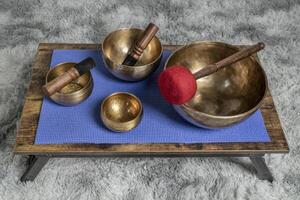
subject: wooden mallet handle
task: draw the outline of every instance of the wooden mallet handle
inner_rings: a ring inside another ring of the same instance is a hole
[[[53,95],[53,94],[61,89],[73,80],[79,77],[80,77],[80,75],[76,68],[72,67],[72,68],[65,72],[60,75],[54,79],[52,80],[42,87],[42,90],[45,95],[49,96]]]
[[[132,50],[131,55],[134,59],[138,60],[139,58],[142,54],[144,50],[147,46],[158,31],[159,29],[155,24],[151,23],[147,26],[147,27],[143,33],[143,34],[136,42]]]
[[[222,60],[214,64],[209,65],[203,68],[194,74],[195,79],[198,79],[209,75],[216,72],[220,69],[234,63],[251,55],[261,50],[265,47],[264,43],[261,42],[256,44],[245,48]]]

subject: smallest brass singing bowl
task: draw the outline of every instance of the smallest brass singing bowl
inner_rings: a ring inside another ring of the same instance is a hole
[[[72,106],[80,103],[89,97],[93,89],[93,81],[91,73],[90,72],[85,74],[74,80],[59,91],[55,93],[48,98],[52,99],[55,102],[62,105],[67,106]],[[65,72],[75,65],[76,63],[71,62],[67,62],[65,63],[61,63],[57,65],[53,68],[49,70],[46,76],[46,80],[45,82],[47,83],[54,79],[61,74]]]
[[[129,93],[119,92],[121,93],[114,93],[107,97],[102,101],[101,108],[101,119],[104,125],[109,129],[115,132],[124,132],[129,131],[136,127],[140,122],[142,118],[143,112],[142,104],[140,100],[135,96]]]
[[[137,38],[139,38],[143,32],[143,30],[134,28],[127,28],[118,30],[112,32],[106,36],[103,42],[102,47],[103,60],[108,71],[116,77],[122,80],[129,81],[138,81],[144,79],[150,75],[154,71],[158,68],[162,55],[163,49],[161,44],[158,38],[154,37],[148,45],[139,59],[136,65],[132,66],[122,65],[122,63],[126,57],[131,48],[135,42]]]

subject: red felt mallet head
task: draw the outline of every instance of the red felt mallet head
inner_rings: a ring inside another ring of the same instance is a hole
[[[186,102],[192,98],[195,94],[197,88],[196,81],[193,75],[187,68],[180,66],[173,66],[169,68],[168,68],[161,73],[158,80],[159,88],[162,95],[169,103],[174,104],[182,104]]]
[[[161,94],[169,103],[174,104],[183,104],[187,102],[192,99],[196,92],[197,88],[196,80],[203,77],[207,76],[216,72],[220,69],[236,62],[251,55],[251,54],[255,53],[264,48],[265,45],[262,43],[258,43],[243,49],[224,59],[214,64],[206,66],[193,74],[186,68],[178,65],[172,66],[163,71],[159,76],[158,83]]]

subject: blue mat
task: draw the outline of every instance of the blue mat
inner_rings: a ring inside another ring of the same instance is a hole
[[[58,105],[47,98],[44,98],[35,140],[35,144],[53,144],[76,143],[94,143],[98,144],[119,143],[216,143],[239,142],[269,142],[270,139],[266,130],[261,113],[258,111],[244,122],[231,127],[219,130],[209,130],[196,127],[186,122],[173,110],[172,106],[166,103],[162,98],[159,93],[156,80],[159,73],[162,69],[163,65],[170,53],[166,50],[163,54],[163,58],[160,67],[154,74],[144,81],[133,83],[123,82],[113,77],[105,68],[99,50],[54,50],[52,56],[51,67],[63,62],[78,62],[85,58],[90,56],[94,58],[98,65],[92,71],[94,82],[94,88],[90,97],[79,105],[71,107],[66,107]],[[142,121],[136,129],[126,133],[115,133],[106,129],[100,120],[99,114],[101,101],[109,94],[120,91],[131,92],[140,98],[144,107],[144,116]]]

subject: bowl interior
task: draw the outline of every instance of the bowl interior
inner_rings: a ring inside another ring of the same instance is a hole
[[[142,108],[139,100],[135,97],[129,94],[125,93],[116,93],[118,94],[114,94],[106,99],[102,105],[102,111],[105,118],[111,121],[117,122],[120,123],[128,122],[135,119],[136,118],[140,115],[141,111]]]
[[[113,32],[108,35],[103,42],[103,54],[114,63],[121,64],[124,60],[134,43],[141,35],[143,31],[139,29],[122,29]],[[158,59],[161,54],[162,50],[162,47],[157,37],[154,37],[144,51],[142,55],[139,60],[135,66],[137,66],[146,65],[155,62],[157,58]]]
[[[244,113],[255,107],[263,98],[267,87],[265,74],[259,63],[255,61],[255,59],[248,57],[211,75],[197,80],[197,91],[195,97],[185,104],[185,105],[197,111],[211,115],[218,116],[231,116]],[[222,43],[212,42],[199,42],[184,47],[173,54],[166,64],[166,68],[175,65],[181,65],[189,68],[191,72],[195,72],[199,69],[205,67],[206,65],[215,63],[229,56],[238,51],[236,47]]]
[[[90,78],[90,74],[88,73],[85,74],[74,80],[70,83],[61,89],[58,93],[63,94],[70,94],[80,90],[85,87],[88,83]],[[54,79],[61,74],[65,72],[76,64],[77,63],[63,63],[58,65],[50,71],[46,79],[46,82],[48,82]]]

